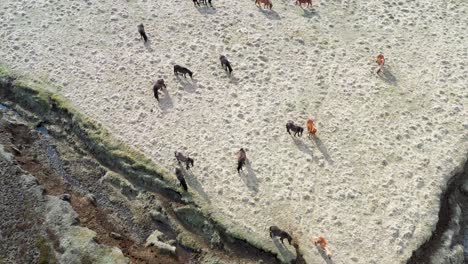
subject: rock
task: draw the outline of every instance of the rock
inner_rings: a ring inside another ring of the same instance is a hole
[[[97,206],[97,201],[94,195],[90,193],[86,195],[85,198],[91,205],[96,206]]]
[[[21,156],[22,152],[17,148],[15,146],[11,146],[11,148],[13,151],[15,155],[20,156]]]
[[[88,228],[77,226],[77,214],[73,209],[70,204],[54,196],[47,196],[46,209],[46,217],[44,225],[59,238],[59,248],[55,254],[59,263],[78,263],[77,260],[81,260],[82,263],[105,263],[126,264],[130,262],[123,254],[121,250],[115,247],[110,247],[96,243],[96,233]]]
[[[63,194],[59,196],[60,199],[64,201],[70,202],[71,200],[71,196],[68,194]]]
[[[118,239],[119,240],[123,239],[122,235],[119,234],[114,232],[111,232],[110,236],[114,238],[114,239]]]
[[[175,254],[176,247],[166,243],[160,241],[160,236],[161,238],[164,234],[158,230],[155,230],[147,239],[145,245],[145,247],[148,247],[153,246],[157,248],[163,253]]]
[[[170,225],[170,221],[166,215],[164,213],[153,210],[153,211],[150,212],[150,215],[153,220],[169,225]]]
[[[190,226],[192,230],[201,235],[214,246],[220,247],[222,244],[219,234],[215,228],[198,209],[190,206],[183,206],[185,207],[180,207],[174,210],[175,213],[179,220],[183,222],[185,225]]]
[[[464,182],[460,187],[460,189],[461,193],[465,195],[466,196],[468,196],[468,181]]]

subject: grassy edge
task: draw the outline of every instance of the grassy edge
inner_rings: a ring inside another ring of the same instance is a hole
[[[126,173],[130,172],[158,176],[165,187],[178,192],[176,177],[166,170],[156,165],[153,161],[137,150],[112,137],[108,130],[100,124],[79,112],[66,98],[45,88],[50,83],[33,79],[22,75],[16,74],[4,65],[0,64],[0,87],[3,88],[6,80],[11,82],[10,92],[5,89],[0,89],[0,97],[5,98],[38,115],[41,119],[49,122],[53,124],[63,115],[72,121],[72,131],[82,140],[90,143],[87,144],[88,150],[96,154],[96,151],[100,153],[99,157],[107,159],[106,165],[117,165],[115,161],[120,161],[120,167]],[[231,237],[247,243],[256,248],[267,253],[277,255],[274,251],[259,239],[257,239],[243,230],[229,223],[230,221],[220,216],[215,215],[210,212],[210,205],[205,202],[197,193],[190,192],[189,197],[189,205],[193,206],[206,218],[212,221],[214,225],[226,234]],[[115,162],[108,162],[110,158]]]

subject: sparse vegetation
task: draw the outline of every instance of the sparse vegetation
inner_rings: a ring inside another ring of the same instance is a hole
[[[37,247],[39,251],[38,264],[53,264],[58,263],[53,251],[51,245],[47,239],[41,236],[36,241],[36,247]]]

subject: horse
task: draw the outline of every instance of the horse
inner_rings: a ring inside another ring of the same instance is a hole
[[[241,148],[238,153],[238,163],[237,170],[239,174],[240,172],[245,164],[245,163],[247,159],[245,150],[242,148]]]
[[[273,5],[272,4],[271,0],[255,0],[255,4],[257,5],[258,3],[258,6],[262,6],[260,5],[263,4],[265,9],[267,7],[271,10]]]
[[[163,79],[158,79],[160,80],[157,80],[153,87],[153,89],[154,95],[158,102],[159,102],[159,95],[158,91],[164,89],[162,88],[166,88],[166,86]]]
[[[322,250],[323,250],[328,257],[331,258],[331,253],[328,247],[328,245],[327,240],[322,236],[318,236],[320,237],[314,237],[313,239],[313,243]]]
[[[143,24],[139,24],[138,27],[137,25],[138,31],[141,37],[140,39],[143,38],[145,43],[148,41],[148,40]]]
[[[192,168],[194,165],[194,160],[191,158],[187,156],[186,156],[180,152],[175,151],[175,157],[179,164],[181,164],[181,162],[185,163],[187,171],[190,167],[190,164]]]
[[[298,3],[302,8],[302,4],[307,4],[307,8],[308,7],[312,5],[312,0],[296,0],[296,4],[295,2],[296,6]]]
[[[223,70],[227,71],[230,75],[232,72],[233,71],[230,63],[224,55],[221,55],[220,58],[221,66],[225,69]]]
[[[181,187],[186,191],[188,190],[188,187],[183,174],[182,170],[181,170],[178,168],[176,168],[175,171],[176,176],[179,181]]]
[[[315,136],[316,132],[317,132],[317,128],[316,128],[312,119],[310,117],[307,121],[307,129],[310,137],[311,136]]]
[[[379,54],[376,61],[378,65],[378,70],[376,72],[377,74],[381,72],[383,70],[385,62],[385,58],[384,58],[383,54]]]
[[[288,121],[286,125],[287,132],[290,134],[291,134],[290,131],[291,129],[294,133],[294,136],[299,135],[301,137],[304,129],[302,127],[295,125],[292,121]]]
[[[276,226],[270,226],[269,230],[270,232],[270,236],[271,238],[275,237],[279,237],[281,242],[284,244],[284,243],[283,239],[287,239],[290,245],[291,245],[292,238],[290,234],[289,234],[285,231],[282,230]]]
[[[189,75],[192,80],[193,78],[193,73],[188,69],[179,65],[175,65],[174,68],[174,73],[177,77],[179,75],[177,74],[182,74],[184,77],[185,78],[187,73]]]
[[[201,3],[207,6],[208,6],[208,5],[212,7],[212,0],[200,0]]]

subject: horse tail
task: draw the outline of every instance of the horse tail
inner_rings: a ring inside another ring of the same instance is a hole
[[[238,162],[237,171],[240,172],[240,169],[241,171],[244,164],[244,160],[239,160]]]

